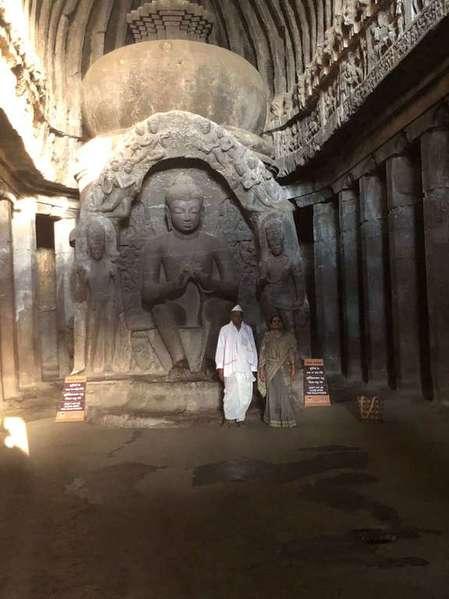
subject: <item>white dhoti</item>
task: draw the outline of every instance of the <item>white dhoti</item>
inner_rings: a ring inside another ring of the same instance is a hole
[[[216,354],[216,360],[217,368],[221,370],[224,378],[224,398],[223,402],[224,416],[226,420],[235,420],[243,422],[252,399],[253,390],[254,374],[257,370],[257,352],[251,327],[242,321],[239,329],[231,322],[220,330]]]
[[[243,422],[252,399],[253,391],[253,384],[254,378],[252,374],[242,373],[236,373],[228,377],[224,378],[224,397],[223,401],[224,415],[226,420],[235,420],[239,422]]]

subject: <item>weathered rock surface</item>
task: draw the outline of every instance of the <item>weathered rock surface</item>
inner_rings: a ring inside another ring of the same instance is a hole
[[[219,124],[235,127],[257,133],[261,132],[265,124],[267,99],[265,85],[258,71],[241,56],[219,47],[185,40],[168,40],[145,42],[121,48],[104,56],[92,65],[83,81],[84,114],[90,132],[95,135],[131,126],[155,113],[173,110],[183,110],[201,115]]]

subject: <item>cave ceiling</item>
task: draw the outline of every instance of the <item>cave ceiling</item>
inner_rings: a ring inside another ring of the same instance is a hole
[[[269,105],[265,131],[273,137],[275,155],[281,174],[287,175],[314,159],[333,136],[359,112],[378,88],[380,95],[390,102],[389,94],[397,84],[380,87],[429,33],[444,29],[440,40],[446,36],[449,6],[446,0],[192,0],[192,4],[212,15],[214,26],[209,42],[230,50],[248,60],[260,73],[265,83]],[[45,106],[43,110],[53,130],[78,139],[85,139],[81,115],[81,81],[91,65],[102,56],[132,42],[128,18],[131,12],[139,10],[148,0],[22,0],[29,30],[28,34],[42,64],[45,75]],[[438,63],[444,58],[438,53],[443,44],[439,40],[427,55],[435,55]],[[424,71],[430,70],[434,65],[425,63]],[[163,4],[166,0],[151,0]]]
[[[318,44],[323,43],[325,31],[333,21],[335,0],[201,0],[196,4],[203,4],[214,16],[215,23],[214,42],[244,57],[257,68],[264,78],[271,96],[282,93],[294,85],[296,78],[312,60]],[[49,73],[56,68],[65,70],[67,76],[81,77],[93,62],[102,55],[126,44],[127,38],[127,14],[144,3],[137,0],[28,0],[26,6],[39,51]]]

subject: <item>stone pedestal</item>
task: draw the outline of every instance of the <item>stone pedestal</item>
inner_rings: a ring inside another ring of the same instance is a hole
[[[90,381],[87,385],[86,404],[88,421],[101,421],[108,416],[116,417],[115,424],[120,424],[120,417],[124,422],[130,418],[162,417],[166,423],[184,415],[189,416],[210,413],[216,414],[220,408],[223,389],[219,383],[211,382],[185,382],[173,383],[149,381],[142,378],[135,377],[124,380],[116,380]]]
[[[395,379],[397,387],[401,390],[420,391],[420,349],[419,328],[417,243],[416,235],[417,223],[416,207],[419,195],[416,177],[416,169],[410,158],[404,155],[396,155],[387,160],[387,192],[389,243],[392,307]]]
[[[377,174],[372,173],[363,176],[360,180],[360,223],[362,255],[364,336],[364,348],[366,359],[368,382],[375,385],[386,386],[388,382],[388,354],[386,308],[385,263],[384,223],[385,201],[383,183]]]
[[[1,387],[1,394],[4,399],[12,398],[18,395],[16,352],[15,315],[14,298],[14,277],[13,266],[11,222],[12,206],[10,201],[0,196],[0,320],[0,335]]]
[[[359,264],[358,241],[359,222],[358,213],[358,200],[357,195],[353,189],[343,189],[339,195],[340,250],[341,255],[342,277],[343,321],[344,325],[343,342],[343,349],[345,373],[349,380],[362,381],[361,352],[360,303],[359,282]]]
[[[449,233],[449,130],[441,128],[428,131],[421,139],[422,178],[424,193],[424,216],[427,283],[430,338],[430,349],[434,399],[449,401]]]
[[[322,354],[328,375],[341,375],[341,355],[339,305],[337,243],[336,216],[336,209],[333,203],[315,204],[313,223],[314,227],[316,310]]]

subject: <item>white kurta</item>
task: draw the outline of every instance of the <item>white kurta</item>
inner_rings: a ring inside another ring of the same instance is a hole
[[[223,369],[225,389],[224,396],[224,414],[226,420],[245,421],[246,412],[251,402],[253,390],[253,383],[255,379],[253,373],[257,371],[257,352],[251,327],[243,322],[239,330],[232,322],[221,329],[218,341],[215,360],[217,369]]]

